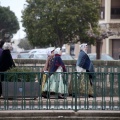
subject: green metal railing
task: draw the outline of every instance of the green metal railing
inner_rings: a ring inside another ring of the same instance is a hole
[[[99,65],[101,66],[94,66],[95,68],[95,72],[116,72],[114,73],[119,72],[120,72],[120,66],[109,66],[105,65],[107,66],[103,66]],[[18,66],[24,68],[28,68],[32,70],[33,71],[39,72],[43,70],[41,69],[45,66]],[[75,65],[66,65],[67,71],[68,72],[75,72],[76,70]]]
[[[36,67],[32,67],[33,71],[34,72],[17,72],[13,74],[14,73],[0,73],[0,75],[5,79],[2,83],[2,96],[0,100],[0,110],[47,110],[51,109],[58,110],[72,110],[76,111],[81,110],[120,110],[120,73],[118,72],[97,72],[93,75],[95,76],[92,82],[92,92],[93,98],[91,97],[89,98],[90,91],[89,86],[90,88],[90,81],[88,75],[88,73],[81,73],[73,72],[74,71],[72,67],[70,68],[72,72],[63,73],[56,73],[63,76],[62,77],[64,81],[68,88],[68,92],[64,94],[65,98],[63,99],[58,99],[58,93],[51,93],[49,92],[46,94],[50,96],[50,98],[46,98],[42,97],[42,82],[43,84],[42,78],[43,74],[40,72],[35,72],[40,70],[40,68]],[[47,85],[48,90],[48,92],[50,88],[50,84]],[[47,78],[48,81],[49,79],[49,74],[46,74]],[[29,80],[30,81],[26,82],[28,78]]]

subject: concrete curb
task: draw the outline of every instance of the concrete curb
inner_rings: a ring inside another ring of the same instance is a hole
[[[6,116],[11,117],[110,117],[108,118],[112,117],[116,117],[120,118],[120,111],[103,111],[105,110],[100,111],[92,110],[93,111],[88,110],[84,110],[76,112],[75,112],[72,110],[26,110],[28,111],[24,110],[15,111],[11,110],[13,111],[0,111],[0,117],[8,117]]]

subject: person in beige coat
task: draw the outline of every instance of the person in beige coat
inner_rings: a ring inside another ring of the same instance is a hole
[[[45,65],[42,70],[42,82],[41,80],[42,84],[42,97],[46,97],[46,95],[47,93],[43,91],[44,86],[48,77],[48,72],[50,72],[50,68],[51,68],[54,56],[54,48],[53,50],[49,50],[47,53],[48,56],[46,61]]]

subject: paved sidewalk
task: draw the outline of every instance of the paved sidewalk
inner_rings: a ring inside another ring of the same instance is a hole
[[[69,110],[26,110],[28,111],[24,110],[20,110],[18,111],[1,111],[0,114],[0,120],[119,120],[120,118],[120,111],[99,111],[95,110],[95,111],[84,110],[76,112],[75,112],[71,110],[67,111]]]
[[[109,110],[120,110],[119,98],[118,97],[114,97],[112,98],[108,97],[102,98],[103,97],[89,98],[78,98],[76,99],[71,97],[67,97],[67,99],[47,99],[43,98],[39,97],[41,98],[34,99],[36,100],[27,98],[25,99],[20,99],[22,98],[14,99],[9,99],[9,100],[2,98],[0,100],[0,110],[4,110],[5,109],[7,110],[12,109],[10,110],[16,109],[20,110],[21,109],[29,109],[27,110],[31,109],[34,110],[34,109],[38,110],[39,108],[40,110],[47,109],[64,109],[62,110],[71,109],[69,110],[74,109],[72,110],[79,109],[77,110],[92,109],[90,110],[94,109],[99,110],[103,109],[104,111],[104,109]],[[77,107],[77,108],[74,107],[78,106]]]

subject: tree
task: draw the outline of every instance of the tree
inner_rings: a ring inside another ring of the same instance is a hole
[[[32,47],[27,39],[23,39],[19,41],[21,42],[18,44],[19,47],[24,49],[25,50],[33,49],[33,47]]]
[[[104,39],[105,41],[105,39],[110,37],[111,36],[115,35],[119,35],[119,31],[118,33],[114,32],[113,32],[111,28],[115,28],[113,29],[118,28],[116,27],[120,25],[118,24],[114,25],[116,24],[110,24],[112,23],[108,24],[104,23],[106,24],[99,24],[97,32],[98,31],[100,32],[98,33],[94,33],[91,25],[90,24],[89,36],[91,36],[91,37],[96,39],[96,52],[97,56],[96,54],[96,59],[100,59],[101,58],[101,54],[103,42]]]
[[[59,46],[61,47],[63,44],[68,43],[74,43],[79,41],[83,42],[94,43],[94,39],[87,34],[87,33],[89,29],[89,24],[91,24],[94,32],[97,32],[96,28],[98,24],[99,16],[99,0],[26,0],[27,4],[26,8],[23,12],[23,17],[22,15],[23,21],[23,26],[25,27],[25,31],[27,34],[27,36],[31,43],[35,46],[44,46],[49,44]]]
[[[0,37],[1,39],[8,38],[11,36],[13,36],[13,34],[17,32],[18,29],[19,31],[19,24],[17,18],[14,13],[15,12],[13,12],[8,8],[10,7],[4,7],[0,6]]]

